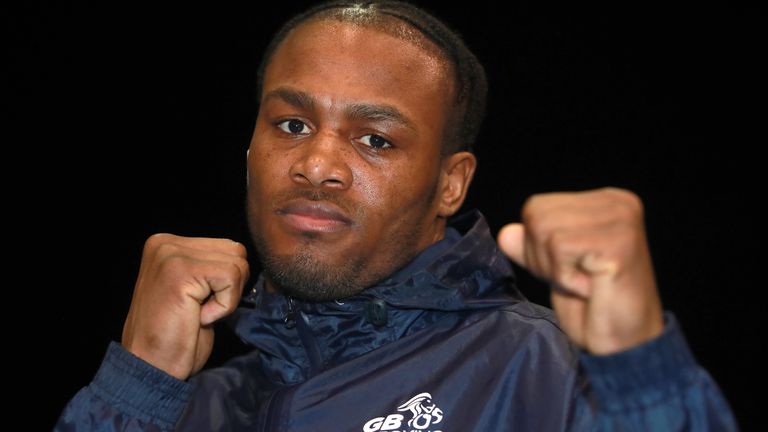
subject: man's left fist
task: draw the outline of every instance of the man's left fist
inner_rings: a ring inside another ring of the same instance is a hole
[[[610,354],[636,346],[659,335],[663,329],[663,315],[644,227],[643,206],[639,197],[631,191],[614,188],[603,188],[581,192],[561,192],[532,195],[525,203],[522,212],[522,224],[515,223],[507,225],[500,231],[498,239],[501,249],[514,261],[538,277],[549,280],[552,286],[552,305],[564,330],[575,344],[594,354]]]

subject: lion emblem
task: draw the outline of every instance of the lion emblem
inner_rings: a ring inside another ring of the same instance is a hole
[[[443,413],[432,400],[431,394],[425,392],[415,396],[397,408],[398,411],[410,411],[414,417],[406,423],[411,427],[419,429],[426,429],[432,424],[438,424],[443,418]]]

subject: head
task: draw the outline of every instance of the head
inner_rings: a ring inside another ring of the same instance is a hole
[[[345,2],[321,5],[289,21],[270,43],[259,73],[259,112],[249,151],[248,222],[269,286],[296,297],[316,301],[345,298],[366,289],[404,265],[422,250],[443,238],[447,219],[461,207],[477,164],[470,150],[479,128],[485,102],[485,77],[481,66],[459,38],[439,21],[410,5],[393,2],[366,2],[361,5]]]

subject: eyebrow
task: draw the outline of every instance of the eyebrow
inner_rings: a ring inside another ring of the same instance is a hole
[[[381,122],[389,122],[394,123],[416,130],[414,123],[404,114],[394,106],[382,104],[360,103],[352,103],[345,110],[346,117],[352,120],[367,120]],[[314,96],[308,93],[288,87],[280,87],[265,94],[263,101],[266,102],[272,99],[278,99],[296,108],[306,110],[313,110],[317,104]]]
[[[315,105],[315,98],[308,93],[301,91],[284,87],[280,87],[271,91],[264,96],[263,100],[266,102],[272,99],[279,99],[299,109],[312,110]]]
[[[412,121],[398,109],[389,105],[385,105],[361,103],[353,103],[347,109],[347,116],[351,119],[355,120],[359,119],[382,122],[389,122],[398,124],[409,128],[415,131],[416,129]]]

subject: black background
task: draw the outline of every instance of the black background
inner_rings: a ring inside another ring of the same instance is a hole
[[[664,305],[676,314],[696,355],[721,386],[745,430],[760,423],[764,321],[760,293],[764,290],[762,236],[765,108],[765,15],[748,5],[710,6],[667,2],[609,8],[535,1],[510,2],[503,10],[492,3],[477,1],[454,6],[419,1],[460,31],[486,67],[491,85],[488,114],[478,146],[479,170],[464,208],[481,208],[495,232],[503,223],[518,220],[521,205],[531,193],[613,186],[634,190],[644,200],[649,240]],[[313,2],[302,1],[275,5],[228,3],[153,6],[31,2],[4,15],[9,111],[6,171],[18,164],[23,173],[6,179],[9,218],[18,218],[9,236],[22,234],[9,273],[22,273],[24,283],[8,291],[19,318],[9,331],[23,340],[5,355],[20,369],[30,366],[31,385],[23,386],[42,413],[33,420],[50,429],[68,399],[91,379],[110,340],[119,340],[145,238],[155,232],[231,238],[248,242],[243,210],[245,154],[256,112],[254,77],[262,49],[282,21]],[[522,291],[536,302],[548,302],[545,286],[521,273]],[[240,350],[232,337],[221,331],[212,366]]]

